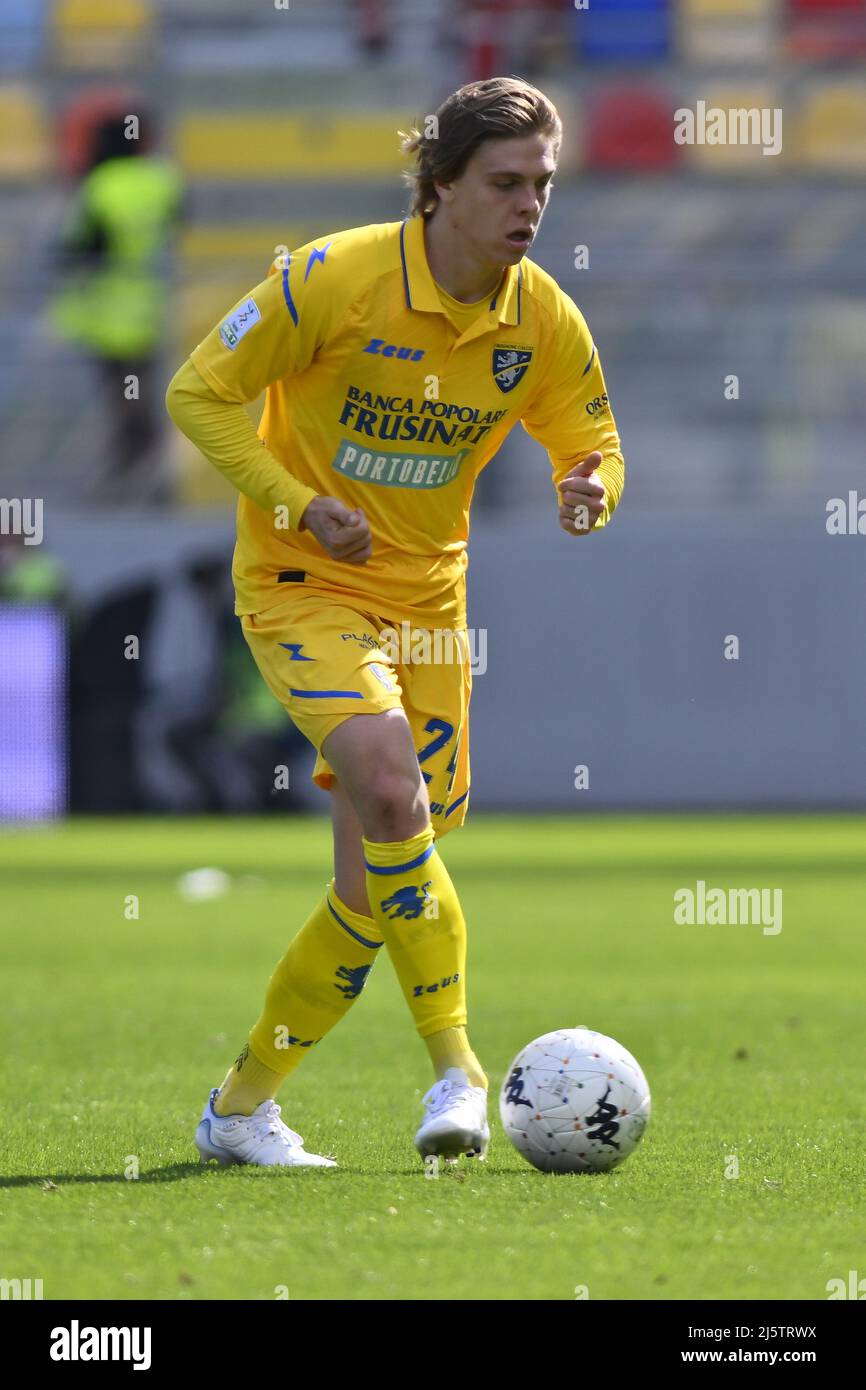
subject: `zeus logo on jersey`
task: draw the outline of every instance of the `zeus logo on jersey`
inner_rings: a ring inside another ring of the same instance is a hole
[[[261,319],[261,314],[258,307],[253,299],[251,297],[220,325],[219,333],[223,342],[233,352],[240,341],[253,325]]]
[[[532,357],[532,350],[506,346],[493,348],[492,361],[493,378],[498,388],[504,393],[512,391],[524,377]]]
[[[367,353],[416,362],[421,360],[425,354],[424,350],[408,347],[398,346],[379,338],[372,338],[362,351]]]

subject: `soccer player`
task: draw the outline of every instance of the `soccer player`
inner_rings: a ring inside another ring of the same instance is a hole
[[[403,221],[335,232],[276,258],[266,279],[235,306],[176,373],[166,396],[171,417],[240,491],[233,573],[242,628],[265,682],[318,752],[313,778],[331,796],[335,877],[275,968],[261,1012],[237,1061],[209,1099],[195,1137],[203,1162],[330,1166],[283,1123],[275,1097],[282,1082],[351,1008],[384,945],[436,1074],[414,1142],[421,1156],[485,1155],[487,1078],[466,1034],[466,922],[436,841],[465,820],[469,790],[468,710],[471,678],[466,637],[465,582],[469,509],[475,480],[517,421],[550,452],[561,529],[580,537],[606,526],[622,492],[623,460],[597,351],[580,311],[549,275],[526,258],[550,195],[561,142],[560,116],[544,94],[519,79],[499,78],[463,86],[403,146],[413,158],[411,214]],[[243,408],[265,389],[267,399],[257,435]]]

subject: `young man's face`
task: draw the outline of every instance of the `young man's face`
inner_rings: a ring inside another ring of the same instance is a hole
[[[534,131],[532,135],[485,140],[474,153],[461,176],[448,185],[435,185],[441,202],[435,215],[444,217],[453,228],[463,236],[479,260],[494,266],[516,264],[526,254],[533,240],[549,197],[552,178],[556,168],[558,150],[553,136]]]

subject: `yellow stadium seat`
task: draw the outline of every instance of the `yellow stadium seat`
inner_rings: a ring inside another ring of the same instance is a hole
[[[861,176],[866,172],[866,90],[862,83],[836,83],[813,89],[805,99],[796,124],[794,145],[798,162],[814,173],[823,171]]]
[[[678,7],[681,13],[689,18],[767,18],[776,15],[780,8],[779,0],[678,0]]]
[[[173,334],[172,349],[180,360],[194,348],[250,287],[248,277],[233,271],[218,273],[201,271],[191,280],[188,270],[178,269],[178,286],[174,293]]]
[[[701,172],[711,174],[757,176],[767,180],[777,175],[786,164],[788,132],[785,128],[785,113],[780,117],[771,114],[784,107],[779,92],[767,84],[757,83],[753,85],[736,86],[709,85],[700,92],[706,117],[711,120],[714,109],[725,113],[724,132],[727,138],[725,143],[694,143],[686,145],[683,152],[686,165]],[[774,147],[774,138],[781,132],[781,148],[777,154],[764,154],[762,144],[765,137],[768,147]],[[698,100],[682,101],[682,106],[695,111],[698,125]],[[758,113],[748,117],[730,117],[731,113]],[[740,144],[736,142],[738,134],[745,137]]]
[[[265,277],[279,246],[298,247],[315,238],[318,233],[334,230],[316,223],[227,224],[223,222],[191,224],[181,232],[177,247],[178,311],[175,317],[177,336],[173,346],[180,355],[189,353],[241,296]]]
[[[184,264],[183,274],[185,281],[194,276],[196,264],[208,270],[218,265],[250,263],[257,267],[263,275],[278,246],[298,247],[315,238],[318,233],[334,230],[312,222],[260,223],[221,223],[195,223],[185,228],[179,240],[178,253]]]
[[[101,70],[123,67],[143,56],[152,40],[154,32],[154,16],[151,0],[57,0],[52,18],[53,56],[58,64],[66,67]]]
[[[30,89],[22,85],[8,85],[0,88],[0,180],[37,180],[50,170],[53,161],[52,146],[45,113],[37,99]]]
[[[677,12],[678,51],[686,62],[705,64],[720,62],[767,63],[778,48],[780,27],[780,6],[777,0],[680,0]]]
[[[198,112],[181,119],[175,131],[175,151],[188,177],[250,179],[294,177],[336,181],[345,177],[392,176],[401,169],[398,129],[406,129],[411,122],[405,111],[330,115],[325,112],[302,117],[241,111],[229,116],[221,112]]]

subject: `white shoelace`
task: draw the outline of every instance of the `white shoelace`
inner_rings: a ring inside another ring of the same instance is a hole
[[[300,1135],[288,1128],[281,1119],[281,1107],[272,1100],[263,1115],[259,1116],[256,1128],[261,1130],[260,1137],[263,1141],[270,1134],[276,1134],[289,1139],[292,1144],[299,1147],[303,1147],[303,1140]]]
[[[444,1078],[434,1084],[434,1085],[423,1098],[423,1103],[429,1107],[429,1118],[435,1117],[456,1100],[465,1099],[468,1094],[467,1088],[454,1086],[452,1082]]]

